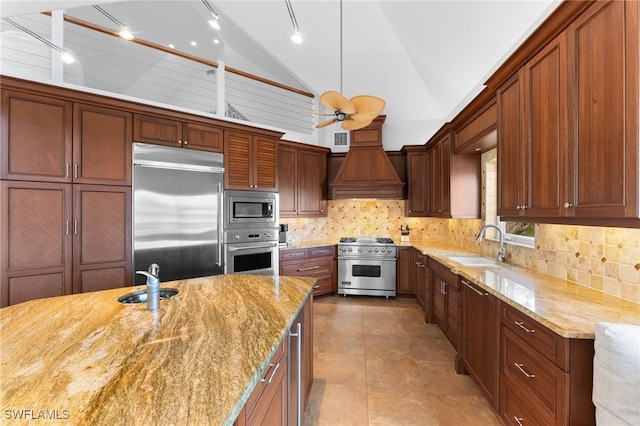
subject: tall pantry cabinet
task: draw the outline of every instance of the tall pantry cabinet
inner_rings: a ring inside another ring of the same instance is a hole
[[[0,153],[0,197],[2,201],[0,215],[0,307],[32,299],[131,285],[131,168],[132,114],[119,110],[67,100],[58,96],[50,97],[34,88],[3,82],[1,93],[2,111]]]

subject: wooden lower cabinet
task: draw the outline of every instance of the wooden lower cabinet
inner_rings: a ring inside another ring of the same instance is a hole
[[[414,272],[413,277],[416,297],[425,314],[425,317],[428,316],[428,291],[429,275],[428,260],[426,256],[416,249],[413,249],[412,253],[413,267]]]
[[[308,248],[290,249],[280,250],[280,275],[291,276],[312,276],[317,278],[317,282],[313,292],[314,297],[330,294],[337,292],[337,269],[336,250],[334,245],[329,246],[321,246]]]
[[[236,426],[255,425],[288,425],[288,385],[287,374],[288,352],[288,342],[285,338],[270,361],[268,367],[259,380],[257,384],[242,410],[235,423]]]
[[[131,285],[131,191],[129,187],[95,185],[80,185],[9,181],[1,181],[0,188],[2,202],[0,240],[2,245],[0,265],[0,306],[7,306],[33,299],[126,286]]]
[[[499,303],[498,299],[466,280],[461,279],[461,326],[462,330],[461,341],[461,356],[463,371],[471,375],[478,385],[483,393],[494,409],[498,410],[499,328],[499,320],[498,311]]]
[[[433,259],[429,259],[429,277],[430,281],[429,290],[429,297],[431,300],[431,312],[428,317],[428,321],[437,323],[455,349],[459,352],[460,344],[460,283],[457,275],[451,272],[451,270]]]
[[[397,296],[415,296],[414,283],[414,279],[413,248],[411,247],[397,247],[396,278],[396,292]]]
[[[500,390],[499,413],[506,425],[546,424],[553,425],[588,425],[595,424],[595,408],[591,400],[593,376],[593,340],[563,338],[536,321],[502,302],[500,309]]]

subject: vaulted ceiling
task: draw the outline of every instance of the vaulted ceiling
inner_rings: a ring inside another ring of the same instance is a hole
[[[482,89],[482,83],[557,5],[559,0],[444,1],[428,0],[345,0],[341,3],[337,0],[290,0],[304,40],[299,46],[290,41],[293,28],[284,0],[209,0],[212,7],[219,13],[221,30],[216,32],[207,23],[210,15],[201,0],[165,1],[98,1],[105,9],[128,26],[137,37],[165,45],[171,42],[179,50],[215,61],[222,61],[229,66],[311,92],[318,95],[327,90],[341,91],[347,98],[361,94],[376,95],[386,100],[387,124],[409,130],[399,145],[424,143],[442,123],[450,119]],[[115,26],[85,0],[27,1],[3,1],[0,5],[2,16],[64,8],[68,14],[107,27]],[[222,43],[213,45],[213,38],[218,38]],[[188,43],[198,41],[196,48]],[[339,21],[342,6],[342,27]]]

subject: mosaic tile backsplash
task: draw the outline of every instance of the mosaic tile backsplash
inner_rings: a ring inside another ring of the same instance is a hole
[[[538,224],[536,228],[536,243],[534,248],[506,244],[507,262],[519,266],[580,284],[640,304],[640,229],[611,228]],[[404,217],[405,200],[334,200],[328,202],[328,216],[321,218],[284,218],[280,221],[289,225],[289,236],[299,240],[320,240],[329,239],[337,241],[342,236],[372,236],[393,238],[396,243],[400,241],[400,225],[408,225],[411,229],[409,239],[419,241],[445,241],[476,252],[496,257],[498,246],[497,242],[485,239],[480,245],[475,238],[483,224],[482,220],[423,218]]]

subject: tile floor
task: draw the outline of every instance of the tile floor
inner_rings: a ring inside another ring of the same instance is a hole
[[[316,299],[314,303],[314,380],[309,403],[304,418],[304,426],[319,425],[343,426],[352,425],[502,425],[477,386],[469,376],[455,374],[453,362],[455,351],[435,324],[424,324],[421,308],[414,299],[389,299],[377,297],[331,296]]]

